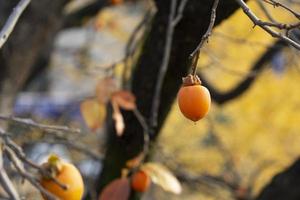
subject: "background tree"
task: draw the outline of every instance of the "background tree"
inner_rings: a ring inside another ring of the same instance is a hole
[[[106,144],[107,148],[103,162],[104,167],[97,182],[97,190],[101,191],[111,181],[121,176],[122,170],[126,165],[127,161],[138,156],[144,151],[147,160],[151,160],[151,146],[155,144],[181,84],[181,78],[188,74],[191,64],[190,55],[195,49],[201,51],[201,37],[207,33],[207,28],[213,24],[211,16],[214,16],[213,4],[217,5],[215,25],[219,25],[241,7],[250,20],[277,39],[257,60],[250,70],[248,75],[229,91],[221,92],[207,80],[206,73],[198,72],[203,84],[207,86],[211,92],[212,98],[217,104],[223,104],[243,94],[251,85],[270,59],[288,45],[299,50],[299,25],[299,14],[283,3],[271,0],[258,1],[267,18],[266,22],[256,16],[243,0],[225,1],[168,0],[169,1],[154,1],[156,12],[152,18],[153,10],[147,12],[144,18],[133,34],[128,43],[125,61],[130,57],[134,57],[136,45],[134,40],[138,31],[145,26],[144,40],[140,55],[133,68],[125,64],[124,87],[131,90],[136,100],[136,105],[128,109],[121,106],[121,114],[124,119],[125,128],[123,132],[115,128],[116,112],[114,105],[115,98],[125,98],[119,93],[114,93],[108,106],[107,127],[108,138]],[[97,11],[113,2],[95,1],[71,14],[66,15],[62,13],[68,1],[32,1],[21,17],[16,27],[1,50],[0,57],[0,82],[1,102],[0,109],[3,114],[10,114],[17,94],[39,72],[47,67],[55,35],[61,28],[79,25],[83,17],[95,15]],[[257,199],[280,197],[278,191],[286,197],[291,193],[291,199],[300,197],[296,190],[291,189],[297,187],[297,182],[292,179],[297,168],[297,161],[292,167],[273,180],[258,197]],[[95,158],[99,158],[99,156],[77,144],[72,144],[72,139],[66,133],[79,131],[65,127],[44,125],[18,118],[13,118],[3,115],[0,119],[21,124],[48,132],[62,132],[65,145],[70,146]],[[176,174],[182,181],[186,182],[206,180],[218,182],[228,186],[236,199],[249,199],[251,188],[243,188],[236,179],[228,180],[223,177],[206,176],[192,177],[184,172],[179,170]],[[280,8],[293,15],[298,21],[294,23],[280,23],[273,19],[269,12],[264,6],[268,4]],[[0,24],[2,28],[13,8],[17,5],[18,1],[0,1]],[[15,157],[25,162],[29,162],[23,154],[17,150],[17,145],[11,143],[7,135],[8,130],[1,131],[4,145],[15,153]],[[5,179],[1,179],[2,185],[12,199],[17,199],[15,192]],[[232,160],[220,141],[216,143],[220,150],[225,152],[224,157],[228,157],[228,165],[233,167]],[[34,182],[22,170],[18,170],[23,177]],[[290,180],[286,185],[280,182],[285,179]],[[36,170],[41,171],[39,167],[32,165]],[[286,30],[286,34],[279,33]],[[150,155],[148,152],[149,144],[150,146]],[[217,135],[211,134],[216,139]],[[34,21],[35,26],[31,26]]]

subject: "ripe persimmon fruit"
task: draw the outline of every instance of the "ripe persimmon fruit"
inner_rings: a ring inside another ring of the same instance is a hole
[[[178,93],[177,97],[178,99],[178,103],[180,110],[185,117],[195,122],[203,118],[208,112],[210,108],[211,100],[210,94],[207,88],[201,85],[201,82],[198,76],[188,75],[188,76],[183,78],[183,84]]]
[[[143,170],[139,170],[132,175],[131,180],[131,185],[132,189],[138,192],[144,192],[148,190],[150,186],[151,182],[150,176],[145,172]]]
[[[111,3],[114,5],[122,4],[123,2],[123,0],[111,0]]]
[[[55,155],[51,155],[48,159],[48,161],[42,165],[43,168],[49,172],[50,172],[51,176],[66,186],[66,188],[62,188],[49,177],[45,176],[41,178],[40,182],[43,188],[44,188],[48,191],[53,194],[57,197],[62,200],[81,200],[83,195],[84,189],[84,185],[82,177],[79,171],[73,164],[66,162],[62,161],[59,157]],[[47,197],[43,195],[43,199],[47,200]]]

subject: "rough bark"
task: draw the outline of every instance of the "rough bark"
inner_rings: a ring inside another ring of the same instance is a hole
[[[209,0],[190,0],[188,3],[181,21],[176,28],[174,36],[170,60],[167,73],[164,82],[161,94],[158,122],[158,126],[151,137],[152,140],[155,140],[171,107],[181,83],[181,78],[186,75],[189,69],[189,55],[197,45],[206,30],[210,20],[210,13],[213,1]],[[158,1],[156,1],[158,12],[154,18],[151,30],[143,48],[142,54],[137,64],[137,66],[133,74],[132,89],[137,98],[138,108],[145,117],[149,119],[151,112],[155,87],[159,70],[162,62],[169,11],[170,4],[170,0]],[[126,127],[124,135],[118,139],[115,133],[113,123],[109,123],[108,127],[109,137],[107,144],[108,146],[103,170],[99,180],[100,185],[98,186],[99,190],[114,178],[120,176],[121,170],[127,160],[138,154],[143,149],[143,130],[131,112],[124,112]],[[234,0],[220,1],[217,13],[216,25],[232,14],[238,7]]]

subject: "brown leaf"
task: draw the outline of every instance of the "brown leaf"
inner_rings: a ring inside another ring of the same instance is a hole
[[[89,128],[93,131],[94,131],[102,126],[103,123],[106,115],[106,110],[105,105],[99,103],[97,100],[93,99],[87,99],[81,103],[80,108],[81,114],[88,128]]]
[[[160,186],[166,191],[168,191],[176,194],[180,194],[182,190],[180,182],[177,179],[172,173],[170,170],[169,170],[164,166],[158,163],[150,163],[150,162],[145,164],[140,168],[149,174],[151,178],[152,182]]]
[[[125,128],[124,120],[119,108],[119,105],[113,100],[112,99],[113,114],[113,118],[115,122],[115,126],[116,132],[118,136],[122,136]]]
[[[116,92],[117,87],[115,79],[114,79],[111,77],[107,77],[102,79],[97,83],[96,87],[96,91],[95,91],[98,101],[105,104],[106,103],[108,102],[111,97],[112,94],[115,90]]]
[[[104,188],[98,199],[99,200],[128,200],[130,193],[130,184],[128,178],[120,178],[113,181]]]
[[[114,92],[112,95],[112,101],[114,101],[122,108],[126,110],[134,110],[136,107],[136,99],[134,95],[130,92],[128,91],[122,90],[120,91]]]

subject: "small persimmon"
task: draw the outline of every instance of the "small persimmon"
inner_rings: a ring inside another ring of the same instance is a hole
[[[49,177],[42,177],[40,181],[42,187],[57,197],[62,200],[81,200],[83,195],[84,189],[84,185],[82,177],[80,173],[76,167],[72,164],[67,162],[62,161],[59,157],[55,155],[51,155],[48,159],[48,161],[42,165],[44,169],[51,173],[51,176],[61,183],[67,187],[63,188],[56,183]],[[47,197],[43,195],[44,199],[47,200]]]
[[[179,91],[177,96],[178,98],[178,103],[180,110],[186,118],[187,118],[195,122],[203,118],[208,112],[210,108],[211,100],[210,94],[207,88],[201,85],[201,81],[200,80],[197,76],[189,75],[187,77],[183,78],[183,84]]]
[[[148,190],[150,186],[151,182],[150,176],[145,172],[143,170],[139,170],[132,175],[131,180],[131,185],[132,189],[138,192],[144,192]]]
[[[123,0],[111,0],[111,3],[114,5],[118,5],[123,3]]]

